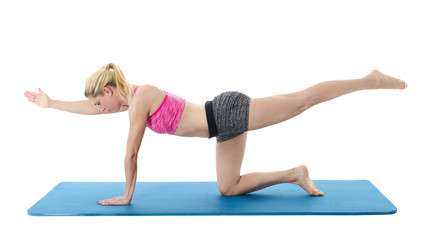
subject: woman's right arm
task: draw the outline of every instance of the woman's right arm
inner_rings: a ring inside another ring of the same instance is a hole
[[[24,95],[29,101],[35,104],[40,107],[47,108],[52,108],[73,113],[89,115],[99,114],[103,113],[88,100],[76,101],[63,101],[53,100],[46,94],[39,89],[39,93],[29,92],[31,91],[26,91]]]

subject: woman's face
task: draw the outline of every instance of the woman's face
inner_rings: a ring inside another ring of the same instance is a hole
[[[99,108],[102,113],[106,113],[117,112],[121,111],[122,106],[122,102],[118,93],[117,89],[111,86],[105,86],[103,90],[103,95],[100,95],[94,98],[95,97],[88,97],[89,101],[94,105]]]

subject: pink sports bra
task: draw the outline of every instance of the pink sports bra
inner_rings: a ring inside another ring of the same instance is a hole
[[[174,134],[182,116],[186,104],[185,100],[173,94],[164,91],[166,95],[161,105],[147,120],[147,126],[153,131],[157,133],[161,133]],[[137,86],[134,90],[134,94],[138,88]]]

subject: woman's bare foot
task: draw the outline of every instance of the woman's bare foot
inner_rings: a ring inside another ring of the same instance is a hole
[[[408,86],[405,82],[401,80],[384,74],[377,70],[373,70],[370,74],[365,77],[366,78],[370,80],[375,81],[375,85],[377,89],[404,89]]]
[[[317,189],[313,183],[309,176],[308,169],[305,165],[301,165],[301,166],[291,169],[293,172],[294,179],[290,182],[297,185],[298,185],[311,195],[314,196],[322,196],[325,194],[324,193]]]

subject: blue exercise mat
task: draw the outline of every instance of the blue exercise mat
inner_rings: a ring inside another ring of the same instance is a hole
[[[131,205],[124,206],[101,206],[96,201],[123,195],[125,184],[121,182],[66,182],[60,183],[44,197],[28,210],[28,214],[34,216],[110,216],[133,215],[358,215],[393,214],[397,211],[396,207],[367,180],[315,180],[315,185],[326,194],[320,197],[310,196],[298,186],[291,184],[280,184],[246,195],[229,197],[223,196],[218,192],[216,182],[138,182]]]

